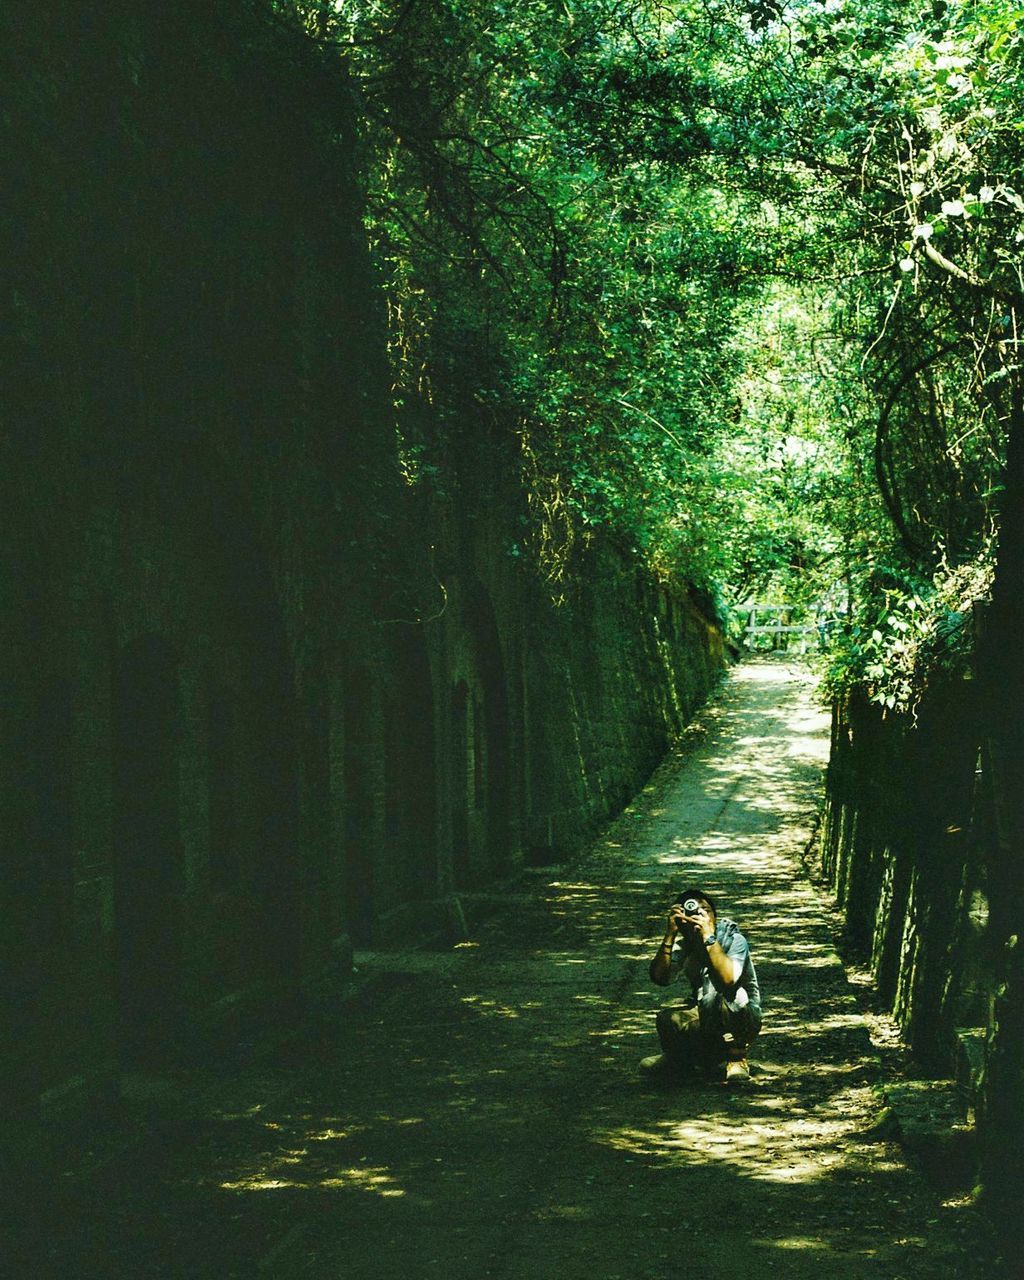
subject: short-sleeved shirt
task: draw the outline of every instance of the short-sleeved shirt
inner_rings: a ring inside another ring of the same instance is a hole
[[[696,952],[700,959],[700,967],[685,965],[686,950],[677,936],[671,956],[672,971],[674,976],[682,974],[689,978],[696,1003],[703,1006],[714,1003],[719,995],[731,1001],[740,986],[746,990],[750,1003],[760,1007],[760,989],[747,940],[732,920],[724,918],[717,921],[714,935],[727,956],[740,962],[742,967],[739,978],[731,985],[725,984],[698,948]]]

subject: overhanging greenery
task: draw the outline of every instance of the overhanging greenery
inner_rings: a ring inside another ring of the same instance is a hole
[[[1023,198],[1018,192],[1023,6],[995,1],[909,6],[889,0],[715,0],[662,4],[644,0],[343,0],[330,4],[277,4],[277,13],[335,52],[356,85],[363,121],[368,231],[388,299],[394,421],[407,482],[442,487],[483,434],[521,470],[527,503],[522,537],[508,546],[514,556],[530,545],[557,580],[577,543],[603,528],[667,578],[694,584],[727,608],[753,596],[844,610],[847,620],[833,679],[872,679],[877,696],[895,706],[903,695],[878,675],[877,631],[908,609],[921,619],[949,593],[948,580],[984,582],[995,542],[1005,433],[1020,391],[1017,352]]]

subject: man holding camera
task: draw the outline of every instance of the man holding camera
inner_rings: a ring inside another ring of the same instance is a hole
[[[648,969],[652,982],[664,987],[681,974],[691,983],[691,1003],[663,1007],[655,1019],[663,1053],[641,1060],[640,1069],[646,1075],[697,1070],[720,1071],[724,1061],[726,1083],[735,1084],[748,1080],[747,1051],[761,1027],[760,989],[747,942],[732,920],[718,918],[713,899],[702,889],[694,887],[685,889],[669,910],[666,933]]]

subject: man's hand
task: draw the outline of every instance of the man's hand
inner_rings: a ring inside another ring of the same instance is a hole
[[[703,905],[699,905],[694,911],[688,914],[684,913],[682,907],[678,908],[680,923],[678,927],[685,927],[702,940],[713,932],[710,915]]]
[[[681,905],[677,903],[670,906],[665,936],[650,964],[649,971],[651,980],[659,985],[668,985],[671,978],[671,965],[674,946],[686,922]]]

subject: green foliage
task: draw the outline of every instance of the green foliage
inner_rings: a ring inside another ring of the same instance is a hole
[[[1017,347],[1024,198],[1020,194],[1023,6],[991,0],[909,6],[894,0],[683,0],[668,7],[649,0],[343,0],[336,4],[278,5],[343,61],[360,98],[369,238],[388,301],[394,423],[404,477],[411,485],[454,494],[466,463],[483,452],[519,469],[528,545],[557,580],[578,544],[599,531],[633,549],[656,574],[694,584],[736,605],[755,597],[845,613],[845,650],[835,653],[836,682],[919,669],[929,647],[917,626],[942,594],[934,580],[987,561],[996,532],[1007,419],[1020,392]],[[906,704],[909,690],[882,682],[892,706]]]
[[[993,576],[992,558],[987,554],[974,562],[938,572],[931,583],[921,583],[916,590],[908,585],[879,587],[874,625],[866,619],[866,609],[844,642],[833,651],[825,665],[823,687],[828,696],[840,696],[854,686],[865,687],[871,700],[894,712],[914,713],[924,691],[938,679],[971,676],[974,647],[973,606],[990,594]]]

